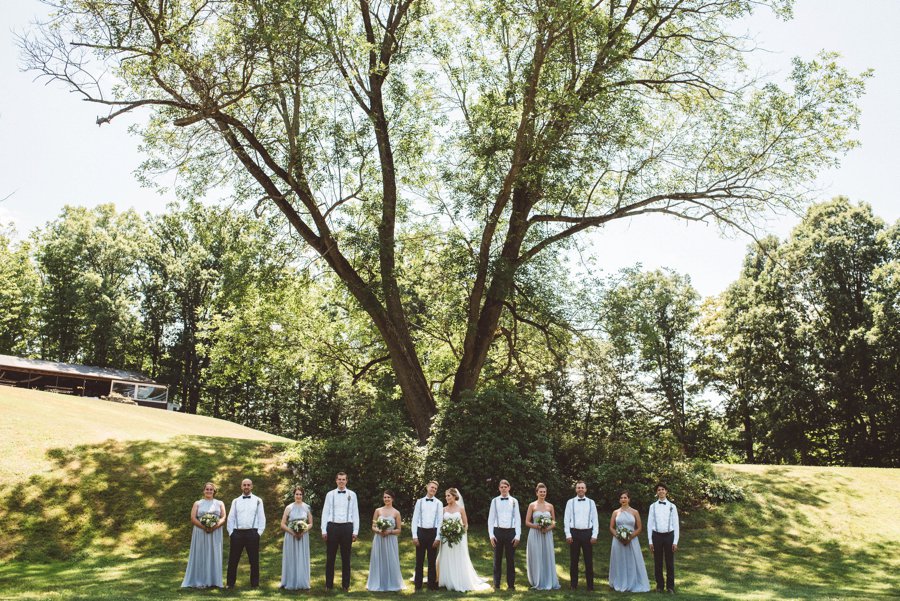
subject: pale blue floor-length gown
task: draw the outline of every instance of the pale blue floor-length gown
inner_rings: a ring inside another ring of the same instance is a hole
[[[527,535],[526,560],[528,580],[532,588],[539,590],[554,590],[560,588],[556,570],[553,531],[542,532],[538,529],[529,528]],[[549,511],[533,511],[531,520],[535,521],[541,517],[552,517]]]
[[[222,578],[223,528],[218,528],[210,533],[195,525],[192,529],[192,533],[188,564],[181,586],[194,588],[217,587],[222,587]],[[200,500],[197,512],[198,518],[206,513],[213,513],[221,517],[220,501],[216,499],[208,500]]]
[[[369,572],[366,588],[370,591],[399,591],[405,588],[400,567],[398,537],[392,534],[385,536],[376,533],[372,542]],[[391,529],[397,528],[393,517],[383,517],[391,523]]]
[[[310,560],[309,531],[298,539],[286,531],[284,535],[283,550],[281,588],[289,590],[310,590]],[[307,520],[310,508],[304,503],[299,505],[293,502],[288,521],[297,520]]]
[[[633,539],[626,545],[613,538],[610,557],[609,584],[612,589],[622,592],[648,592],[650,588],[646,567],[637,537]],[[624,526],[634,531],[636,524],[635,519],[631,513],[621,510],[616,517],[616,528]]]

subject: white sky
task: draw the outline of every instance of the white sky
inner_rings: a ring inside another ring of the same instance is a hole
[[[127,133],[128,120],[122,118],[100,128],[93,123],[103,108],[86,104],[56,85],[45,86],[33,80],[33,74],[20,72],[13,31],[21,31],[46,9],[36,0],[0,0],[0,200],[0,223],[13,222],[21,237],[58,215],[64,204],[89,206],[112,201],[121,209],[132,207],[141,212],[161,212],[171,198],[140,187],[132,173],[142,160],[137,150],[139,139]],[[890,223],[900,219],[900,200],[889,182],[900,167],[897,146],[900,134],[900,45],[896,34],[900,26],[900,0],[798,0],[792,21],[782,23],[763,10],[742,25],[769,52],[757,56],[761,70],[784,76],[794,55],[807,59],[824,49],[842,53],[842,64],[855,74],[872,67],[876,72],[861,103],[862,117],[858,138],[863,144],[844,159],[841,169],[822,174],[816,185],[823,200],[839,194],[871,203],[876,213]],[[749,240],[743,237],[721,238],[716,227],[682,223],[669,218],[652,216],[617,222],[593,233],[595,267],[609,272],[639,262],[646,268],[666,266],[689,275],[702,295],[717,294],[736,278]],[[769,230],[783,238],[798,221],[798,216],[772,216]]]

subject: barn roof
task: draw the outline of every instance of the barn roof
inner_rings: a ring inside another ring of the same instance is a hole
[[[30,359],[7,355],[0,355],[0,369],[7,369],[24,370],[41,373],[93,379],[112,380],[136,383],[157,384],[156,382],[138,372],[111,368],[90,366],[34,359]]]

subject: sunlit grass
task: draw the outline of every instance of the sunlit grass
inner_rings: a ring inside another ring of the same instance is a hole
[[[49,449],[101,442],[108,439],[123,440],[165,440],[182,435],[211,436],[276,441],[287,440],[222,420],[109,402],[38,391],[0,386],[0,455],[0,477],[5,481],[22,479],[51,468],[51,463],[46,454]]]
[[[312,592],[299,594],[279,591],[281,537],[276,531],[285,491],[279,489],[281,474],[276,459],[281,443],[227,423],[182,415],[173,426],[171,415],[159,411],[143,415],[136,425],[129,422],[133,409],[90,400],[79,406],[82,416],[51,426],[59,411],[24,406],[0,389],[3,434],[0,438],[0,469],[7,485],[0,493],[0,599],[33,600],[113,599],[154,600],[160,599],[333,597],[355,599],[391,598],[394,594],[369,594],[364,591],[371,539],[367,533],[354,547],[352,593],[324,593],[324,548],[319,536],[312,537]],[[749,492],[747,502],[684,512],[682,540],[676,561],[679,599],[897,599],[900,568],[895,549],[900,533],[900,470],[840,468],[720,466],[740,478]],[[262,588],[250,591],[247,563],[242,563],[236,591],[181,591],[190,538],[188,513],[206,479],[219,482],[226,505],[238,492],[238,483],[245,474],[254,478],[257,493],[265,500],[269,525],[262,541]],[[568,592],[568,550],[557,532],[557,571],[564,589],[558,592],[527,592],[524,547],[517,551],[519,590],[495,595],[509,600],[580,598],[646,599],[646,595],[613,594],[605,587],[611,541],[603,535],[594,552],[598,592]],[[480,575],[491,578],[491,551],[483,525],[473,525],[470,539],[473,562]],[[412,577],[415,550],[406,531],[400,543],[405,578]],[[495,593],[467,594],[440,592],[417,595],[429,599],[491,598]],[[323,494],[332,483],[305,483]],[[115,434],[112,440],[91,438],[99,431]],[[644,554],[652,580],[652,564],[643,538]],[[108,420],[93,430],[88,422]],[[401,596],[413,596],[411,585]]]

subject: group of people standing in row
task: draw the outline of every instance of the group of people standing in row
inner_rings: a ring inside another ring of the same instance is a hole
[[[252,493],[253,482],[247,478],[241,482],[242,495],[234,499],[227,513],[223,502],[215,498],[216,488],[211,482],[204,486],[204,498],[194,503],[191,513],[193,528],[189,559],[182,587],[222,587],[222,527],[227,529],[230,539],[226,587],[235,587],[238,563],[246,550],[249,561],[251,587],[259,587],[259,541],[267,523],[261,499]],[[491,585],[475,573],[468,551],[468,519],[461,493],[455,487],[445,490],[444,503],[437,497],[438,483],[433,480],[426,485],[427,494],[417,500],[410,526],[416,553],[414,584],[416,590],[445,588],[454,591],[490,590]],[[359,537],[360,519],[356,494],[347,488],[348,476],[341,471],[336,477],[336,488],[327,493],[322,509],[321,536],[326,545],[325,589],[333,589],[338,551],[341,557],[341,589],[349,592],[351,546]],[[613,512],[608,527],[613,538],[610,558],[609,587],[617,591],[646,592],[651,589],[638,537],[644,530],[640,514],[630,506],[630,493],[622,491],[619,497],[620,507]],[[526,566],[530,588],[541,590],[560,589],[556,568],[553,533],[557,524],[555,507],[547,501],[547,486],[540,482],[535,489],[536,499],[526,507],[524,522],[527,529]],[[398,537],[404,524],[391,491],[383,492],[383,505],[375,510],[372,520],[373,541],[366,589],[372,591],[398,591],[405,588],[400,566]],[[582,556],[587,590],[594,590],[593,546],[598,540],[600,521],[595,502],[586,496],[586,484],[582,480],[575,484],[575,496],[567,501],[563,516],[564,534],[570,550],[570,588],[577,589]],[[500,589],[504,561],[507,588],[515,591],[515,551],[521,541],[522,513],[517,499],[511,496],[509,481],[500,480],[499,495],[491,500],[487,528],[493,552],[493,589]],[[309,537],[314,517],[300,486],[293,490],[294,501],[285,507],[280,525],[284,535],[281,587],[288,590],[310,589],[310,556]],[[656,486],[657,499],[649,506],[647,524],[649,546],[654,558],[657,592],[674,592],[674,556],[679,540],[679,520],[676,506],[667,499],[668,489],[662,482]]]

